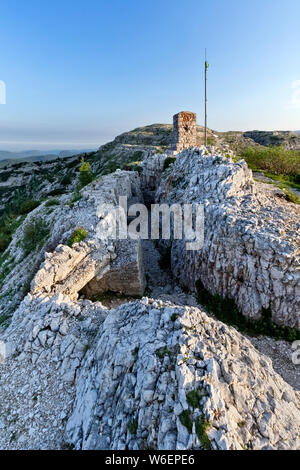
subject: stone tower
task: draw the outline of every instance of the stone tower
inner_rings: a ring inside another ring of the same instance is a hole
[[[196,145],[196,134],[197,130],[196,125],[196,113],[185,111],[183,111],[178,113],[173,116],[173,136],[172,140],[171,149],[178,152],[182,151],[184,148],[188,148]]]

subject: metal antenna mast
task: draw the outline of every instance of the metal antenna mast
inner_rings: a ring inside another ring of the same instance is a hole
[[[205,50],[205,123],[204,138],[204,142],[205,148],[207,145],[207,74],[208,64],[206,56],[206,48]]]

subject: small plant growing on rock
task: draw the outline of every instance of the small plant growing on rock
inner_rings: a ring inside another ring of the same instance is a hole
[[[88,233],[84,228],[80,228],[75,229],[72,234],[70,238],[68,239],[67,244],[70,248],[74,243],[78,243],[82,241],[87,237]]]
[[[134,355],[136,360],[137,360],[139,351],[139,347],[138,346],[136,347],[135,348],[133,352],[133,356]]]
[[[166,354],[167,355],[168,355],[171,360],[172,358],[172,352],[165,346],[160,348],[155,351],[160,360],[162,360]]]
[[[136,419],[131,420],[128,424],[128,429],[131,434],[134,435],[136,434],[138,427],[138,420]]]
[[[34,250],[41,247],[44,242],[49,235],[49,229],[48,224],[44,220],[40,218],[36,218],[27,223],[24,228],[23,235],[23,239],[21,243],[22,248],[25,256],[26,256]]]
[[[211,448],[211,444],[207,434],[207,430],[209,429],[210,425],[210,423],[203,417],[205,416],[201,416],[197,417],[195,425],[196,433],[202,445],[205,450],[210,450]]]
[[[70,208],[73,208],[75,203],[81,199],[82,197],[82,195],[77,191],[76,191],[71,199],[68,204]]]
[[[203,397],[207,395],[205,391],[198,389],[197,390],[193,390],[187,393],[186,397],[187,399],[187,403],[193,408],[200,408],[200,402]]]
[[[91,167],[90,163],[85,161],[84,156],[83,158],[82,156],[80,170],[79,168],[80,174],[79,179],[81,188],[93,181],[94,177],[93,173],[91,171]]]
[[[188,429],[189,433],[192,433],[192,427],[193,425],[189,410],[184,410],[179,416],[180,421],[182,425],[186,427]]]
[[[29,199],[29,200],[23,202],[20,207],[19,212],[22,216],[23,215],[27,214],[33,210],[37,207],[38,207],[40,203],[38,201]]]
[[[9,318],[9,316],[4,314],[5,315],[1,315],[0,318],[0,325],[4,324]]]
[[[167,157],[164,161],[163,167],[163,171],[164,171],[172,164],[176,161],[176,158],[174,157]]]
[[[46,200],[45,206],[47,207],[56,206],[54,205],[59,205],[60,203],[59,199],[55,198],[53,198],[51,199],[47,201]]]

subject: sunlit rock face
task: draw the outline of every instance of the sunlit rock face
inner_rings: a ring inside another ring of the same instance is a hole
[[[260,318],[262,308],[271,308],[272,318],[276,323],[300,328],[300,264],[299,249],[300,243],[299,220],[299,207],[278,197],[274,197],[272,188],[257,190],[251,172],[244,160],[234,163],[232,159],[217,152],[210,154],[203,148],[186,149],[178,154],[175,162],[164,172],[160,171],[160,177],[155,200],[161,203],[200,203],[204,205],[204,245],[201,250],[186,251],[184,240],[173,240],[171,246],[171,266],[174,274],[181,284],[195,290],[195,282],[200,279],[204,286],[213,293],[234,298],[244,315],[254,318]]]

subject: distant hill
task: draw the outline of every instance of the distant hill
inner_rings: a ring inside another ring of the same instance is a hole
[[[86,149],[78,150],[72,149],[68,150],[54,149],[46,152],[41,150],[29,150],[17,152],[8,151],[4,150],[0,150],[0,167],[2,167],[15,164],[15,163],[28,162],[38,162],[36,161],[44,162],[54,160],[58,158],[63,158],[68,157],[82,153],[88,153],[96,149]]]

